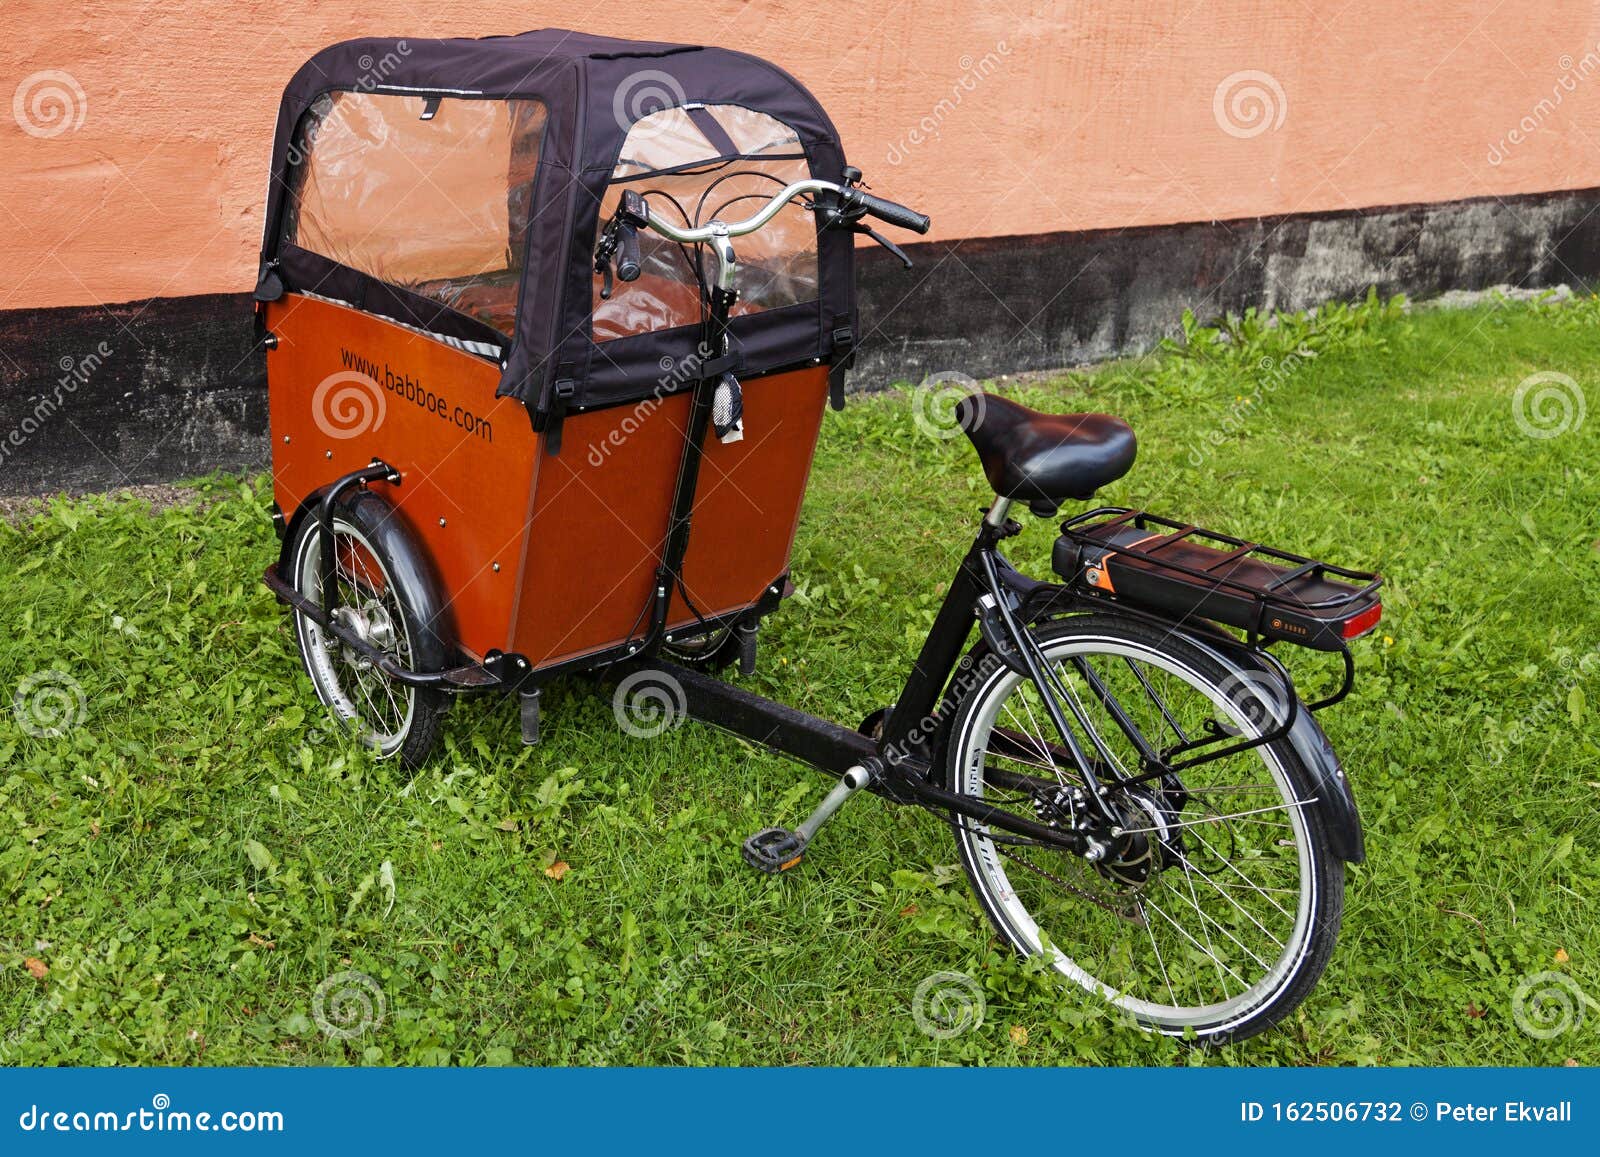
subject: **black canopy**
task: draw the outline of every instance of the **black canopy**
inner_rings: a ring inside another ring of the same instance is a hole
[[[558,30],[540,30],[513,36],[438,40],[363,38],[324,48],[299,70],[284,93],[277,123],[263,250],[263,274],[275,268],[288,290],[319,293],[421,328],[498,351],[503,373],[498,393],[518,397],[539,417],[548,412],[558,384],[570,409],[633,401],[661,389],[661,366],[694,352],[697,327],[680,325],[597,343],[593,335],[594,253],[602,201],[633,123],[665,107],[734,106],[768,115],[793,130],[810,176],[838,181],[845,162],[835,129],[817,101],[785,71],[753,56],[720,48],[627,41]],[[424,99],[539,100],[546,110],[531,195],[514,325],[507,333],[378,276],[282,241],[294,169],[306,160],[298,143],[308,114],[319,101],[339,93],[403,94]],[[748,375],[819,359],[830,364],[846,357],[854,330],[853,241],[848,231],[822,230],[816,238],[816,298],[737,317],[732,328]],[[642,75],[654,78],[647,99],[639,103],[632,95]]]

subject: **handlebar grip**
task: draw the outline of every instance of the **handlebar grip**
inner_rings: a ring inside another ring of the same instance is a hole
[[[616,276],[624,282],[632,282],[640,276],[642,269],[637,228],[628,224],[622,224],[619,229],[619,243],[616,264]]]
[[[927,233],[932,222],[929,217],[897,203],[871,195],[858,189],[855,192],[866,212],[891,225],[913,231],[919,234]]]

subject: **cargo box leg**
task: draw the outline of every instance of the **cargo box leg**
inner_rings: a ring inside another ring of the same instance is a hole
[[[739,672],[742,677],[748,677],[755,674],[757,663],[759,620],[741,622],[735,627]]]
[[[518,695],[520,716],[521,738],[524,745],[530,746],[537,745],[540,740],[540,690],[536,688],[519,690]]]

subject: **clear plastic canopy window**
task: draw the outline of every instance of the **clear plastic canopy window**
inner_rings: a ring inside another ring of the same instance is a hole
[[[626,187],[642,193],[654,212],[697,227],[717,216],[728,221],[750,215],[784,185],[811,176],[796,132],[776,118],[737,105],[669,107],[638,120],[627,136],[600,209],[600,222],[610,220]],[[643,230],[640,239],[643,272],[636,282],[616,282],[612,298],[602,301],[596,280],[593,333],[596,342],[698,322],[700,315],[700,293],[693,247],[684,247]],[[816,224],[812,214],[798,204],[790,204],[762,230],[738,239],[738,315],[817,299],[818,289]],[[706,252],[698,276],[715,277],[714,259]]]
[[[533,184],[546,120],[545,106],[537,100],[479,100],[345,91],[321,97],[306,115],[294,165],[283,240],[483,321],[508,336],[513,335]]]

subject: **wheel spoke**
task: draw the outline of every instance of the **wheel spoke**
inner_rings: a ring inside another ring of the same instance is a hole
[[[1148,895],[1142,899],[1142,906],[1153,910],[1164,919],[1186,940],[1204,955],[1211,959],[1220,971],[1225,971],[1247,989],[1250,984],[1229,966],[1218,958],[1197,940],[1181,925],[1156,904]]]

